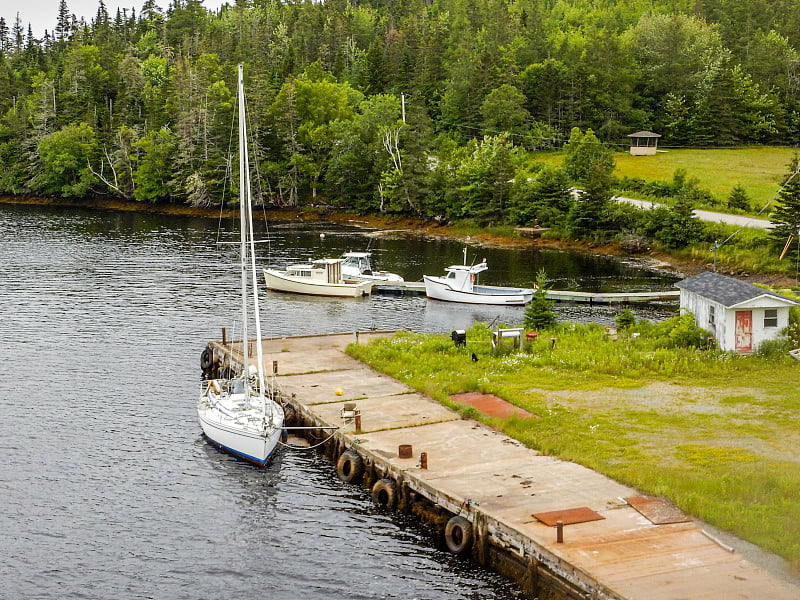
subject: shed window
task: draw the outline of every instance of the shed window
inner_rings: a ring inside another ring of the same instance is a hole
[[[778,322],[777,309],[765,309],[764,318],[764,328],[774,327],[773,328],[778,326]]]
[[[708,319],[709,327],[712,331],[715,330],[715,306],[711,305],[710,305],[708,309]]]

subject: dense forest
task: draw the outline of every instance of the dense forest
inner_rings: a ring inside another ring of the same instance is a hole
[[[482,222],[569,222],[577,235],[584,229],[636,227],[601,209],[610,176],[607,149],[624,143],[626,134],[645,129],[660,132],[666,146],[797,145],[800,136],[800,4],[795,0],[336,0],[241,0],[210,13],[199,0],[175,0],[165,9],[147,0],[138,13],[132,9],[109,14],[102,0],[92,19],[77,18],[61,0],[53,27],[39,39],[13,14],[0,18],[0,193],[66,197],[115,196],[145,202],[185,202],[198,206],[217,203],[231,195],[236,64],[244,62],[255,160],[263,202],[279,206],[325,205],[361,211],[451,219],[470,217]],[[531,151],[566,148],[574,150],[564,169],[544,167],[531,160]],[[576,212],[568,186],[582,183],[582,207]],[[685,237],[685,222],[674,226]]]

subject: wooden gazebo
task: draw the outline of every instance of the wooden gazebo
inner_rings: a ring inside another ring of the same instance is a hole
[[[661,135],[650,131],[640,131],[635,133],[630,134],[627,136],[630,140],[630,154],[634,156],[651,155],[656,154],[658,141],[658,138],[662,137]]]

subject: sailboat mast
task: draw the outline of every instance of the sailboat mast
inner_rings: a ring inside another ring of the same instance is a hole
[[[261,326],[260,321],[260,310],[259,306],[253,225],[252,196],[249,169],[249,159],[247,143],[247,126],[243,77],[243,67],[240,63],[238,71],[239,77],[240,140],[240,159],[242,163],[240,174],[240,182],[243,192],[241,196],[243,220],[242,227],[246,227],[247,239],[249,246],[246,253],[249,257],[249,267],[252,280],[252,290],[256,343],[257,374],[258,380],[259,397],[265,414],[268,405],[265,394],[265,384]],[[246,265],[243,265],[243,281],[247,279],[247,275],[244,271]],[[245,297],[244,303],[245,311],[247,302]],[[243,291],[246,295],[246,287]]]
[[[249,379],[248,318],[247,304],[248,300],[247,269],[247,237],[249,229],[247,225],[249,205],[249,190],[247,176],[247,157],[244,90],[243,83],[243,67],[240,63],[238,70],[238,103],[239,121],[238,125],[239,135],[239,160],[240,172],[239,176],[240,228],[240,254],[242,313],[242,348],[244,375],[245,382]]]

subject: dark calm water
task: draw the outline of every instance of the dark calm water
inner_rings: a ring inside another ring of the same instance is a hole
[[[207,340],[218,339],[222,325],[233,331],[239,284],[230,263],[235,247],[216,245],[218,223],[214,220],[0,205],[0,337],[5,375],[0,381],[0,452],[0,530],[2,534],[0,598],[260,598],[279,599],[354,598],[451,599],[518,598],[513,586],[437,549],[427,529],[375,511],[363,489],[339,483],[330,464],[312,453],[284,452],[270,469],[257,470],[214,451],[201,438],[195,415],[195,398],[199,384],[199,355]],[[420,297],[377,296],[366,300],[315,299],[264,293],[262,297],[266,335],[308,334],[379,327],[444,332],[480,320],[520,321],[522,309],[471,308],[432,302]],[[472,249],[469,256],[486,256],[491,270],[484,282],[529,285],[539,267],[551,273],[557,287],[634,290],[668,289],[676,277],[644,271],[609,260],[583,258],[564,253]],[[371,240],[363,231],[322,225],[298,227],[277,224],[270,227],[271,243],[263,245],[263,262],[281,266],[289,260],[364,248]],[[371,239],[378,265],[414,280],[461,260],[460,244],[399,237]],[[558,307],[563,318],[609,322],[616,308]],[[654,319],[671,314],[668,308],[639,314]]]

